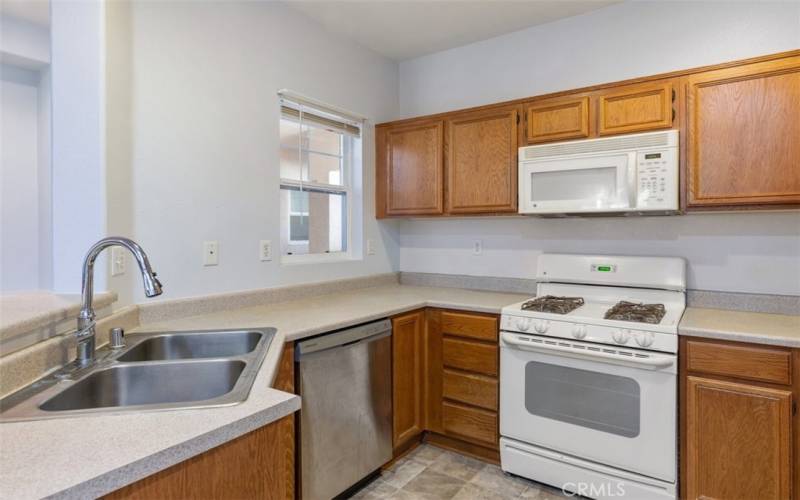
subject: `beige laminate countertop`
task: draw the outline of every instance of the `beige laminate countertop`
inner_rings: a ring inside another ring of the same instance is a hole
[[[679,335],[710,338],[734,341],[786,346],[800,348],[800,316],[775,314],[688,307],[685,312],[679,326]]]
[[[270,388],[285,342],[427,306],[497,313],[503,306],[526,299],[527,295],[399,285],[386,285],[261,306],[230,310],[146,324],[130,332],[169,330],[260,327],[272,326],[278,329],[246,402],[230,407],[80,417],[0,424],[0,497],[20,499],[52,496],[60,498],[95,498],[150,475],[292,413],[300,407],[299,397]]]

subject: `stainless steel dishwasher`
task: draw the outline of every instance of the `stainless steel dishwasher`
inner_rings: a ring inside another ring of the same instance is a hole
[[[296,359],[298,366],[299,390],[302,400],[300,416],[300,476],[302,497],[307,500],[328,500],[341,494],[392,459],[391,323],[388,319],[334,332],[299,342],[296,351]]]

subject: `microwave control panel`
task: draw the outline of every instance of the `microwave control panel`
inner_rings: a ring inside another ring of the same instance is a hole
[[[678,210],[678,162],[675,148],[657,151],[641,151],[637,153],[637,210]]]

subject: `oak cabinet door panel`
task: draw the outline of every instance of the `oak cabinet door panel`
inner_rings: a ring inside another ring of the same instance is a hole
[[[767,205],[800,203],[800,56],[700,73],[689,78],[687,85],[687,141],[688,207],[730,205]]]
[[[640,132],[668,128],[672,127],[673,115],[673,89],[671,83],[649,83],[632,85],[614,89],[599,95],[598,100],[598,135],[605,135]]]
[[[790,448],[791,444],[792,394],[790,391],[689,376],[686,385],[686,483],[687,498],[692,499],[706,498],[723,499],[789,499],[792,469]]]
[[[517,161],[519,106],[494,110],[457,114],[447,120],[446,167],[447,173],[447,212],[452,213],[478,213],[517,212]]]
[[[587,138],[590,134],[590,110],[589,97],[564,98],[544,99],[525,106],[526,120],[526,140],[530,144],[552,141]]]

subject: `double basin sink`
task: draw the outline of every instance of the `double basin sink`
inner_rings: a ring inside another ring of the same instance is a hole
[[[246,399],[275,333],[275,328],[178,332],[139,333],[127,336],[128,346],[120,349],[103,348],[97,351],[97,362],[85,368],[66,367],[0,400],[0,422],[54,418],[86,414],[224,406],[238,403]]]

